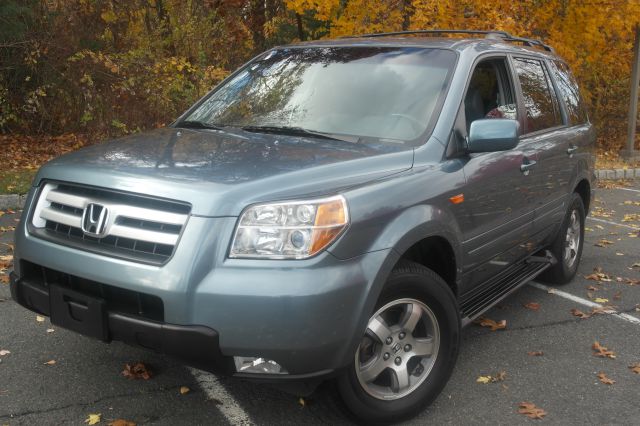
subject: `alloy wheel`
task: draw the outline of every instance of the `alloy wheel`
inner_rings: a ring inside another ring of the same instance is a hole
[[[426,304],[414,299],[399,299],[386,304],[375,313],[369,321],[365,335],[356,353],[355,365],[357,378],[364,390],[373,397],[384,400],[392,400],[401,398],[409,394],[419,387],[429,375],[436,360],[440,342],[440,330],[434,313]]]

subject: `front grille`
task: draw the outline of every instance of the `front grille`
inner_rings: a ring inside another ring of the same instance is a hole
[[[156,264],[163,264],[172,256],[191,208],[185,204],[103,189],[64,184],[46,183],[41,192],[31,222],[30,230],[35,235],[62,244],[85,250],[135,261]],[[87,211],[90,205],[98,205],[97,209],[105,209],[103,225],[91,230],[97,232],[89,232],[88,222],[86,216],[93,214]]]
[[[71,289],[88,296],[97,297],[104,300],[108,311],[128,314],[156,321],[164,321],[164,309],[162,300],[156,296],[112,286],[82,278],[22,260],[21,265],[21,278],[48,290],[49,284],[54,284]]]

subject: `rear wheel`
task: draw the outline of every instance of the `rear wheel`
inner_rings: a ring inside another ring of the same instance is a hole
[[[434,400],[446,383],[452,371],[458,353],[460,321],[455,297],[445,282],[434,272],[416,263],[403,261],[392,273],[368,322],[367,329],[355,354],[353,362],[338,380],[340,393],[348,408],[361,420],[377,423],[396,422],[416,414]]]
[[[568,209],[562,224],[560,230],[550,248],[558,262],[540,275],[540,280],[544,281],[551,284],[560,285],[570,282],[575,277],[580,262],[584,241],[584,232],[585,212],[583,203],[581,198],[578,194],[573,193]]]

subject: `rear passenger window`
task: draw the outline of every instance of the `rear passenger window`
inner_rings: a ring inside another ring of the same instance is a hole
[[[538,60],[521,58],[516,58],[514,62],[522,90],[523,99],[526,112],[526,132],[529,133],[551,128],[562,124],[562,119],[557,99],[549,78],[542,63]]]
[[[552,64],[552,72],[555,78],[560,94],[564,101],[566,107],[569,120],[572,125],[581,124],[588,121],[586,111],[585,111],[578,87],[573,76],[570,71],[568,66],[564,62],[558,61],[554,61]]]

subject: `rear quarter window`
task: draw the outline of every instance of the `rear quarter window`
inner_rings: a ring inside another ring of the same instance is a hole
[[[568,118],[571,125],[583,124],[589,120],[576,82],[567,64],[561,61],[550,61],[551,66],[551,70],[557,85],[558,89],[566,107]]]

